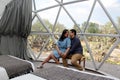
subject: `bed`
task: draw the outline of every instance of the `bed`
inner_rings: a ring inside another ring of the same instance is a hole
[[[12,78],[20,75],[32,72],[35,70],[33,63],[29,62],[31,61],[23,60],[21,59],[13,56],[7,55],[1,55],[0,58],[0,79],[1,77],[4,78],[4,77],[8,76],[8,78]],[[1,79],[3,80],[5,79]],[[4,74],[1,74],[2,73]]]
[[[48,80],[41,77],[31,74],[24,74],[26,75],[19,76],[15,78],[9,79],[12,80]]]
[[[9,80],[9,78],[6,71],[3,67],[0,67],[0,80]]]

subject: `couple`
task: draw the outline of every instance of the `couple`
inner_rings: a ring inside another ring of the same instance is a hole
[[[79,66],[81,65],[77,63],[78,60],[82,58],[83,54],[83,49],[81,45],[81,43],[79,39],[79,38],[76,37],[76,30],[75,29],[71,29],[70,32],[69,34],[69,32],[66,28],[65,31],[64,29],[60,38],[56,44],[56,50],[53,51],[45,60],[46,61],[43,61],[41,65],[36,68],[42,68],[44,64],[50,60],[51,59],[53,59],[58,65],[59,63],[59,58],[61,57],[63,62],[63,66],[68,67],[67,60],[67,58],[70,58],[71,60],[72,65],[73,65],[79,70],[83,70],[82,66]],[[70,38],[67,36],[70,35]]]

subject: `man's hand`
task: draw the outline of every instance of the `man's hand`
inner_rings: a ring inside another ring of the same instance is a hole
[[[58,52],[59,54],[62,58],[66,58],[67,54],[66,53],[62,53],[61,51]]]
[[[66,58],[67,55],[64,53],[63,55],[62,53],[62,58]]]

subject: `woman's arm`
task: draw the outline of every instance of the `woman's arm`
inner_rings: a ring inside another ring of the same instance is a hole
[[[70,52],[71,42],[70,38],[67,38],[67,43],[66,41],[67,47],[67,48],[63,55],[61,56],[64,58],[66,58],[66,55],[67,57],[69,50]]]
[[[66,58],[67,55],[70,49],[71,48],[67,48],[65,52],[62,56],[64,58]]]
[[[62,53],[57,45],[56,44],[56,49],[59,55],[60,55],[61,57]]]

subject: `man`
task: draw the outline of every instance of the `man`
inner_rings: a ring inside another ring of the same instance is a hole
[[[63,55],[62,58],[63,62],[63,66],[67,67],[68,66],[66,58],[70,58],[71,60],[72,65],[74,65],[77,69],[82,70],[83,70],[82,66],[79,66],[81,65],[77,63],[78,60],[82,58],[83,54],[83,49],[81,45],[81,43],[79,39],[79,38],[76,37],[76,30],[75,29],[71,29],[70,32],[71,43],[71,47],[69,53],[67,55]]]

